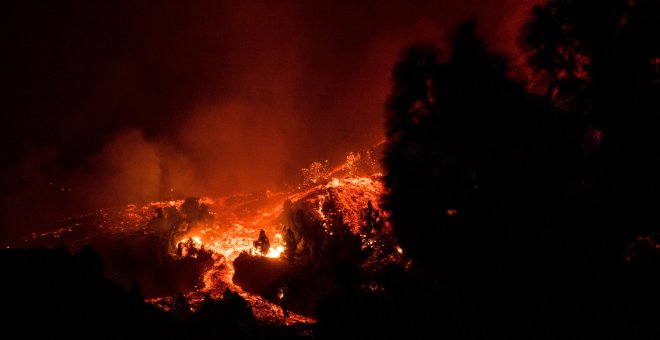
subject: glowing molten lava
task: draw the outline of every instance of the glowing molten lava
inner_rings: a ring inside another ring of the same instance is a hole
[[[268,253],[264,256],[271,258],[279,258],[281,254],[284,250],[284,246],[280,245],[274,248],[272,247],[270,247]]]
[[[237,195],[215,198],[201,197],[192,208],[187,200],[171,200],[149,203],[143,206],[130,205],[123,209],[102,209],[90,214],[75,216],[55,224],[54,231],[37,235],[33,234],[12,246],[33,247],[65,247],[73,251],[89,243],[103,244],[103,240],[118,235],[131,236],[124,239],[134,242],[141,238],[157,244],[161,244],[164,254],[175,259],[197,258],[198,254],[211,254],[213,265],[202,274],[203,285],[185,294],[194,309],[207,293],[215,298],[220,298],[226,288],[237,291],[250,303],[257,318],[264,320],[281,320],[277,313],[278,307],[258,296],[246,293],[232,281],[234,273],[233,261],[243,252],[256,256],[279,259],[285,251],[285,222],[282,218],[286,201],[296,202],[327,228],[330,223],[328,212],[324,210],[324,204],[331,201],[353,233],[357,234],[362,222],[361,211],[372,201],[375,208],[383,191],[380,174],[372,157],[362,157],[350,154],[346,164],[330,170],[326,163],[315,163],[302,173],[307,177],[301,185],[287,191]],[[253,243],[263,229],[269,240],[268,250],[263,252],[256,250]],[[166,310],[171,306],[172,296],[147,300]],[[309,322],[314,320],[290,313],[287,322]]]

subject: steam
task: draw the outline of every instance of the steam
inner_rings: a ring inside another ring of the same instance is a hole
[[[162,179],[161,161],[157,145],[147,142],[139,130],[127,130],[120,132],[111,138],[100,153],[91,159],[90,169],[70,181],[78,191],[82,192],[82,196],[95,198],[95,204],[109,206],[123,201],[134,202],[141,202],[158,198]]]

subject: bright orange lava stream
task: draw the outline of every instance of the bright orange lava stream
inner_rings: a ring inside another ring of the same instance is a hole
[[[325,183],[291,193],[269,193],[255,197],[249,195],[238,199],[234,196],[216,199],[202,198],[200,203],[206,204],[214,217],[212,223],[201,223],[179,238],[183,243],[191,237],[196,245],[221,255],[214,266],[204,274],[205,287],[199,291],[191,292],[186,295],[191,301],[201,301],[204,294],[208,293],[213,297],[220,297],[226,286],[240,293],[253,307],[255,313],[260,319],[276,317],[279,308],[260,297],[249,294],[233,283],[232,278],[234,274],[233,261],[244,251],[257,255],[252,243],[257,237],[261,229],[265,230],[270,242],[270,248],[265,256],[272,258],[278,258],[285,248],[282,236],[283,226],[276,221],[282,212],[284,201],[288,199],[292,201],[311,200],[320,207],[328,197],[330,188],[336,193],[335,198],[343,209],[344,219],[349,226],[356,229],[360,222],[359,212],[366,206],[368,201],[377,202],[382,190],[379,174],[367,177],[334,178]],[[286,322],[313,322],[312,319],[293,314]],[[322,210],[318,208],[316,219],[325,220]],[[183,201],[165,203],[179,206]],[[153,302],[158,303],[160,299],[154,299]],[[151,206],[162,204],[154,202]]]
[[[212,219],[195,223],[183,234],[178,234],[176,239],[184,242],[191,239],[195,248],[203,248],[213,253],[214,265],[203,276],[204,287],[186,294],[193,308],[203,300],[205,293],[219,299],[227,287],[240,293],[250,304],[256,317],[261,320],[281,320],[280,308],[261,297],[247,293],[231,281],[234,274],[233,262],[243,251],[255,254],[253,243],[258,237],[260,230],[264,230],[270,242],[270,248],[264,256],[278,259],[285,248],[283,237],[284,226],[277,220],[283,213],[284,201],[304,202],[310,207],[319,207],[308,211],[317,219],[323,222],[328,221],[321,208],[326,200],[333,199],[343,214],[345,222],[356,232],[360,222],[360,213],[370,200],[377,207],[382,191],[381,174],[371,171],[372,175],[356,175],[353,162],[359,161],[359,157],[349,157],[347,163],[334,169],[328,169],[319,163],[314,163],[308,172],[316,177],[306,180],[306,184],[285,192],[267,192],[259,194],[236,195],[212,199],[207,197],[201,198],[199,203],[208,206]],[[22,240],[24,246],[42,246],[48,244],[67,244],[72,250],[85,243],[84,233],[114,235],[136,233],[146,235],[156,233],[149,227],[158,208],[181,207],[183,200],[150,203],[143,206],[130,205],[124,209],[101,209],[91,214],[76,216],[56,223],[54,231],[41,234],[34,234]],[[148,300],[166,310],[174,297],[165,297]],[[315,321],[291,312],[286,323]]]

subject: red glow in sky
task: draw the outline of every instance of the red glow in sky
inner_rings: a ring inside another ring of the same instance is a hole
[[[4,117],[0,129],[2,154],[0,212],[10,224],[35,225],[81,210],[163,197],[172,189],[187,195],[209,195],[238,191],[262,190],[290,180],[301,167],[316,160],[344,158],[347,151],[375,143],[383,138],[383,106],[390,88],[390,70],[402,47],[415,41],[430,39],[442,45],[457,22],[474,17],[491,47],[515,56],[516,32],[534,1],[473,1],[363,1],[359,2],[303,1],[202,1],[153,4],[147,1],[82,1],[42,3],[12,0],[1,5],[0,31],[4,45],[1,91],[7,97],[0,105]],[[33,206],[41,211],[39,221],[30,221]]]

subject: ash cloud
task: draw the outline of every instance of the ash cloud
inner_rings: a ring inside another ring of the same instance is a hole
[[[517,30],[534,1],[368,1],[344,3],[333,1],[207,1],[160,3],[141,1],[93,1],[45,2],[16,0],[0,4],[0,36],[3,46],[0,90],[6,96],[0,105],[3,117],[0,126],[0,182],[0,237],[11,237],[42,229],[55,219],[97,208],[167,198],[173,191],[185,195],[216,195],[273,188],[295,178],[300,168],[316,160],[340,160],[351,150],[376,143],[383,137],[383,107],[390,88],[390,71],[402,47],[417,40],[444,41],[457,22],[475,17],[491,47],[518,57],[515,45]]]

